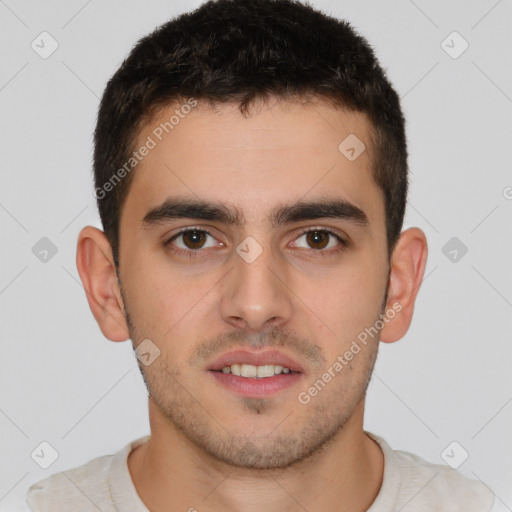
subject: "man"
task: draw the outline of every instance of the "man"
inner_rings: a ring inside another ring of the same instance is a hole
[[[27,500],[35,511],[309,511],[490,511],[494,497],[481,482],[467,479],[449,467],[431,464],[412,454],[392,450],[383,438],[363,430],[365,395],[380,344],[398,341],[408,330],[427,259],[427,244],[423,231],[414,227],[401,232],[407,196],[407,156],[404,120],[396,94],[368,45],[349,25],[291,0],[218,0],[173,20],[140,41],[107,85],[100,107],[95,135],[94,164],[96,195],[104,232],[89,226],[80,232],[77,249],[77,266],[93,313],[103,334],[112,341],[132,340],[148,391],[151,435],[132,442],[114,455],[99,457],[78,468],[53,475],[31,487]]]

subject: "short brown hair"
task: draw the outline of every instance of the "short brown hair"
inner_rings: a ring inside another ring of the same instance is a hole
[[[119,266],[119,218],[133,173],[129,173],[106,191],[105,185],[130,158],[139,130],[156,111],[174,101],[190,98],[212,102],[237,102],[241,112],[245,112],[254,100],[274,96],[281,98],[312,95],[326,99],[344,108],[366,114],[371,124],[372,177],[384,193],[385,201],[388,259],[401,232],[405,210],[408,184],[407,153],[404,119],[397,94],[388,80],[368,42],[354,30],[348,22],[334,18],[312,8],[309,4],[291,0],[210,0],[192,12],[183,14],[163,25],[139,41],[107,84],[100,104],[94,138],[94,177],[99,211],[105,233],[111,245],[115,264]]]

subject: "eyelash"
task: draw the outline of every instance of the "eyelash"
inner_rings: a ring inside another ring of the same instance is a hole
[[[169,248],[170,251],[176,254],[187,257],[197,257],[203,251],[200,249],[192,250],[194,249],[187,250],[172,247],[171,241],[173,241],[181,235],[188,232],[197,231],[212,237],[215,238],[209,231],[198,227],[188,227],[183,229],[164,242],[164,246]],[[319,231],[335,238],[340,244],[337,249],[323,250],[317,250],[311,249],[320,256],[326,256],[342,252],[350,245],[347,242],[334,232],[328,229],[322,228],[316,228],[312,227],[300,233],[297,238],[299,238],[308,233],[315,231]]]

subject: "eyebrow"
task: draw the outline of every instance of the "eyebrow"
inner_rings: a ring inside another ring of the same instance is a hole
[[[369,219],[365,212],[357,206],[344,199],[336,198],[332,199],[328,198],[314,201],[300,201],[287,205],[280,205],[271,210],[267,218],[272,227],[303,221],[324,218],[333,218],[347,221],[365,229],[369,228]],[[209,221],[216,221],[228,225],[241,226],[244,222],[244,215],[238,208],[221,203],[173,197],[169,197],[160,205],[148,211],[142,220],[143,226],[148,227],[175,219],[185,218]]]

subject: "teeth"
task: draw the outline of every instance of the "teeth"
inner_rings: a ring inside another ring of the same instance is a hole
[[[232,364],[234,365],[222,367],[222,372],[228,374],[230,373],[234,375],[251,378],[262,378],[271,377],[282,373],[286,374],[290,373],[290,369],[279,365],[265,365],[257,366],[245,364]]]
[[[257,369],[257,377],[267,377],[274,376],[274,365],[265,365],[263,366],[258,366]]]
[[[244,377],[251,377],[253,378],[257,376],[257,367],[252,365],[242,364],[241,367],[241,376]]]

